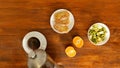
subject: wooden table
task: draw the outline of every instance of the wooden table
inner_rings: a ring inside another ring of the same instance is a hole
[[[63,64],[65,68],[120,68],[120,40],[120,0],[73,0],[69,1],[65,0],[38,0],[0,0],[0,68],[27,68],[27,55],[23,49],[22,46],[22,40],[25,34],[33,30],[38,31],[42,33],[46,36],[48,44],[46,51],[56,62],[59,62]],[[65,34],[59,34],[55,32],[51,29],[50,22],[49,24],[51,14],[56,10],[61,8],[63,8],[67,9],[72,12],[75,18],[75,23],[74,27],[69,33]],[[111,37],[110,35],[110,40],[103,46],[95,46],[90,43],[87,36],[87,31],[91,24],[95,23],[97,22],[102,22],[106,24],[110,29]],[[84,45],[81,49],[75,48],[78,54],[73,58],[71,58],[67,57],[64,51],[66,46],[71,45],[72,45],[72,38],[76,35],[78,35],[82,37],[84,41]]]

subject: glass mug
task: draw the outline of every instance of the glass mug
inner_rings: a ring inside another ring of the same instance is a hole
[[[61,65],[58,65],[57,63],[53,61],[51,57],[43,50],[42,49],[38,49],[34,51],[31,51],[28,55],[28,68],[65,68]]]

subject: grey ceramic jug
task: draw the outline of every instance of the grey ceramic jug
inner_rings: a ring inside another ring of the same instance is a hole
[[[28,68],[65,68],[61,65],[59,65],[53,61],[51,57],[43,50],[42,49],[38,49],[34,51],[31,51],[28,55]]]

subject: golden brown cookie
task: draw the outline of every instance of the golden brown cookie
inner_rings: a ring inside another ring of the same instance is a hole
[[[69,13],[66,11],[63,11],[55,13],[54,18],[55,16],[55,23],[61,24],[65,24],[65,25],[69,24]]]
[[[54,24],[54,28],[59,31],[62,32],[68,31],[68,26],[61,24]]]

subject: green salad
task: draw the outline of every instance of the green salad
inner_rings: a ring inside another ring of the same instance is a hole
[[[106,32],[105,26],[104,28],[103,26],[96,24],[95,24],[90,28],[89,33],[89,38],[92,42],[96,44],[105,40]]]

